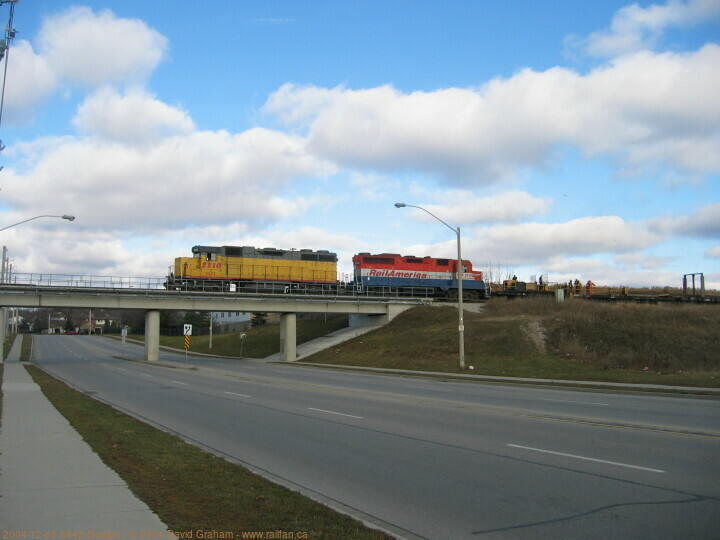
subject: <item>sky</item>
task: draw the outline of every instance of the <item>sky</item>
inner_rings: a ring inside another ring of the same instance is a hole
[[[8,52],[0,136],[0,229],[39,215],[73,214],[75,222],[43,217],[0,231],[15,273],[163,277],[177,256],[190,256],[193,245],[235,245],[336,251],[341,273],[352,272],[352,254],[363,252],[456,258],[456,226],[461,230],[463,256],[493,279],[547,274],[550,282],[591,281],[600,286],[680,287],[683,274],[704,272],[707,287],[720,290],[720,0],[670,0],[663,2],[544,0],[216,0],[208,2],[177,0],[18,0],[14,12],[15,37]],[[424,208],[443,222],[418,209],[394,207],[396,201]],[[9,18],[10,4],[0,5],[0,22]]]

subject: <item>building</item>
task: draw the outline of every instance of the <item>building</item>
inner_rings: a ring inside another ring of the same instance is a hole
[[[250,313],[242,312],[212,312],[213,328],[215,332],[222,333],[237,332],[249,329],[251,325],[250,321],[251,317]]]

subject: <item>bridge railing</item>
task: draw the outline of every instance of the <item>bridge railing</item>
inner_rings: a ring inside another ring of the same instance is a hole
[[[165,280],[161,278],[139,277],[102,276],[34,273],[14,273],[4,284],[17,285],[26,285],[48,287],[97,288],[106,289],[164,289]]]
[[[14,273],[3,285],[68,288],[86,288],[110,290],[167,290],[167,292],[220,293],[224,296],[231,295],[245,296],[268,295],[281,295],[287,297],[319,297],[331,299],[411,299],[415,300],[432,298],[434,290],[427,288],[399,289],[395,287],[374,287],[370,288],[360,287],[348,282],[310,284],[306,283],[286,283],[260,282],[239,284],[229,281],[217,280],[187,283],[174,283],[168,286],[166,278],[104,276],[34,273]]]

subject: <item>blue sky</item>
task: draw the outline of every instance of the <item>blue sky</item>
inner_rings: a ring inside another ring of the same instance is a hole
[[[10,49],[0,138],[7,147],[0,155],[0,225],[5,226],[36,215],[73,213],[74,223],[42,218],[2,232],[16,272],[138,276],[163,276],[173,259],[197,244],[326,249],[338,251],[341,271],[350,272],[352,254],[363,251],[451,257],[455,251],[455,234],[420,211],[394,208],[395,201],[422,206],[463,232],[463,255],[495,278],[549,274],[550,281],[589,280],[606,285],[678,286],[684,273],[705,272],[707,285],[720,290],[720,29],[720,3],[715,0],[653,2],[493,1],[219,1],[207,2],[119,0],[73,2],[62,0],[20,0],[15,7],[16,37]],[[0,18],[9,16],[8,4],[0,7]]]

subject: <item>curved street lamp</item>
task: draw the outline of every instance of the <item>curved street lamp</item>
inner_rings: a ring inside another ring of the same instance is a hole
[[[455,232],[457,236],[457,260],[458,302],[458,310],[459,324],[458,328],[459,334],[459,350],[458,367],[465,370],[464,334],[463,299],[463,270],[461,252],[461,236],[460,227],[454,228],[438,217],[429,211],[422,207],[403,203],[395,203],[395,208],[402,208],[407,207],[416,208],[422,210]]]
[[[2,231],[33,220],[40,218],[48,217],[55,218],[60,218],[66,220],[71,221],[75,220],[75,216],[66,214],[63,215],[41,215],[33,217],[5,227],[1,228],[0,227],[0,231]]]

